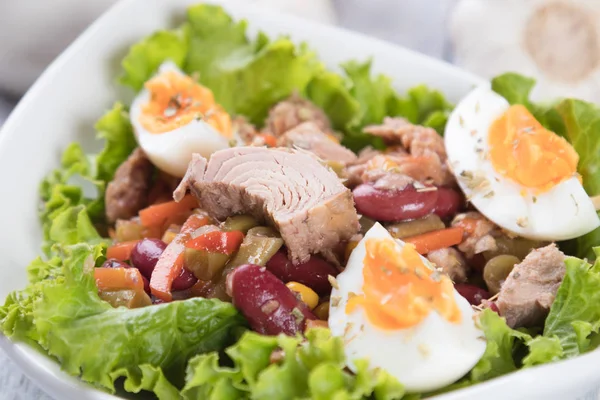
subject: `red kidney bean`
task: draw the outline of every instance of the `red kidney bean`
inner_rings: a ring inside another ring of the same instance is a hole
[[[467,299],[470,304],[476,306],[481,304],[482,300],[488,299],[491,295],[487,291],[474,285],[466,284],[455,284],[454,286],[458,293],[466,299]]]
[[[438,190],[419,191],[410,185],[401,190],[385,190],[377,189],[369,184],[361,184],[354,189],[353,192],[356,209],[365,216],[380,221],[398,221],[421,218],[433,212],[436,206],[438,198]]]
[[[317,294],[322,295],[330,293],[331,289],[331,285],[328,279],[328,275],[337,276],[339,272],[336,267],[319,257],[314,255],[306,262],[295,265],[288,259],[286,250],[283,249],[274,254],[266,264],[266,268],[282,281],[286,283],[292,281],[301,283],[313,289]]]
[[[133,266],[140,270],[141,274],[150,280],[153,271],[159,258],[167,246],[166,243],[159,239],[146,238],[139,241],[134,247],[131,253],[130,260]]]
[[[189,270],[184,267],[178,277],[175,278],[172,284],[172,290],[177,291],[186,290],[192,287],[198,280]]]
[[[500,315],[500,312],[498,307],[496,303],[497,302],[489,302],[489,308],[493,311]]]
[[[142,277],[144,284],[144,291],[148,294],[150,295],[151,294],[151,290],[149,285],[149,281],[146,277],[142,275]]]
[[[108,259],[103,263],[102,267],[105,268],[133,268],[132,266],[125,262],[115,259]],[[149,294],[151,293],[149,285],[149,281],[142,273],[142,277],[144,284],[144,288],[145,292]]]
[[[264,267],[251,264],[246,264],[237,268],[227,276],[227,290],[232,298],[233,305],[247,318],[252,329],[260,334],[275,335],[282,333],[292,335],[303,332],[307,320],[316,320],[317,318],[304,303],[300,301],[286,285]]]
[[[461,195],[456,191],[452,189],[448,188],[441,187],[437,189],[438,193],[438,198],[435,206],[434,213],[438,215],[440,218],[444,218],[453,217],[458,211],[463,203],[463,199]]]

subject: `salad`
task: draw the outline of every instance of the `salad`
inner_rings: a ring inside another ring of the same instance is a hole
[[[188,8],[185,22],[176,29],[159,31],[133,45],[123,60],[119,82],[136,92],[131,104],[116,103],[95,125],[104,150],[90,156],[75,142],[66,148],[60,165],[40,185],[43,255],[28,265],[29,286],[8,296],[0,311],[0,328],[9,339],[25,342],[56,359],[67,372],[105,391],[149,392],[162,399],[418,399],[475,384],[533,366],[578,356],[596,348],[600,342],[600,265],[595,256],[600,253],[600,199],[600,111],[595,105],[570,98],[541,104],[529,99],[535,81],[516,74],[505,74],[473,90],[454,106],[435,90],[419,85],[400,96],[385,76],[371,74],[369,62],[350,61],[342,65],[343,75],[327,70],[306,44],[296,46],[287,38],[247,37],[245,21],[235,21],[218,6],[202,4]]]

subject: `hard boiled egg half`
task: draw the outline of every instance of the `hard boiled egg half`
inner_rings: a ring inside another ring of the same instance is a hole
[[[330,299],[330,314],[328,323],[333,336],[343,337],[346,356],[351,370],[356,371],[353,360],[367,359],[370,368],[382,368],[404,385],[408,391],[417,392],[435,390],[454,382],[470,371],[485,352],[486,342],[483,333],[476,325],[473,309],[466,300],[456,292],[450,279],[436,269],[410,245],[393,239],[384,227],[376,223],[366,234],[351,254],[346,268],[337,278]]]
[[[445,144],[449,165],[463,191],[472,204],[484,215],[499,226],[520,236],[533,239],[554,241],[571,239],[587,233],[598,227],[600,223],[593,204],[582,186],[581,178],[577,173],[578,155],[571,145],[563,138],[543,127],[524,105],[510,105],[506,99],[495,93],[487,83],[475,89],[458,104],[450,117],[445,130]]]
[[[233,136],[230,117],[215,100],[211,91],[184,73],[172,62],[166,62],[161,65],[157,74],[145,83],[144,89],[137,95],[130,109],[130,117],[138,143],[152,162],[160,169],[176,177],[182,177],[185,173],[193,153],[198,153],[208,159],[213,152],[228,147]]]

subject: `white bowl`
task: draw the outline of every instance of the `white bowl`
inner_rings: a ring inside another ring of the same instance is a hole
[[[125,95],[115,82],[119,69],[118,63],[130,45],[159,28],[170,27],[184,15],[185,7],[199,0],[127,0],[119,3],[98,20],[49,67],[26,95],[6,122],[0,134],[0,173],[2,206],[0,212],[0,298],[26,285],[25,267],[39,252],[41,233],[37,215],[38,185],[45,174],[58,165],[60,153],[71,141],[81,141],[88,150],[98,146],[93,139],[93,122],[118,99],[123,99]],[[451,101],[456,101],[482,80],[452,66],[378,40],[340,29],[325,26],[251,6],[235,0],[209,1],[221,4],[235,17],[249,19],[251,35],[260,29],[271,35],[288,34],[296,41],[307,41],[327,65],[335,69],[341,61],[373,57],[373,71],[390,76],[399,92],[422,82],[445,93]],[[439,396],[439,400],[464,399],[597,399],[600,388],[600,352],[594,352],[575,359],[518,372],[466,389]],[[57,399],[116,399],[116,397],[94,389],[61,371],[58,363],[37,353],[24,344],[14,344],[0,334],[0,345],[28,376]]]

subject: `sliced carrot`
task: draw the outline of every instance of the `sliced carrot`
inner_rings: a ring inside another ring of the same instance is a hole
[[[144,284],[142,276],[139,270],[135,268],[96,268],[94,271],[94,276],[98,290],[102,291],[109,290],[126,290],[131,289],[137,291],[144,291]]]
[[[277,140],[275,136],[271,134],[266,133],[262,133],[257,136],[260,137],[268,147],[277,147]]]
[[[181,226],[185,223],[192,213],[192,211],[191,210],[187,210],[176,214],[170,215],[166,220],[162,226],[162,230],[163,232],[171,226],[173,225],[177,225]]]
[[[211,253],[217,253],[230,255],[238,250],[244,238],[243,232],[239,231],[215,231],[211,232],[208,232],[188,241],[184,247],[205,251]]]
[[[152,227],[143,227],[141,231],[142,237],[145,238],[153,238],[160,239],[164,230],[162,227],[154,226],[150,226]]]
[[[191,238],[192,233],[197,229],[210,223],[210,218],[204,215],[192,214],[181,228],[181,230],[169,244],[160,257],[152,274],[150,282],[150,286],[152,294],[163,301],[172,301],[171,287],[174,280],[181,272],[183,266],[185,245]]]
[[[139,214],[142,225],[148,227],[155,226],[162,227],[170,216],[188,211],[198,206],[197,200],[191,195],[187,195],[179,202],[171,201],[150,206],[140,211]]]
[[[131,253],[136,244],[140,241],[138,239],[129,241],[118,243],[108,247],[106,257],[109,259],[113,258],[121,261],[125,261],[130,259]]]
[[[426,254],[432,251],[448,247],[459,244],[462,241],[464,229],[460,227],[454,227],[445,229],[434,231],[404,239],[405,243],[410,243],[414,245],[418,253],[422,254]]]

